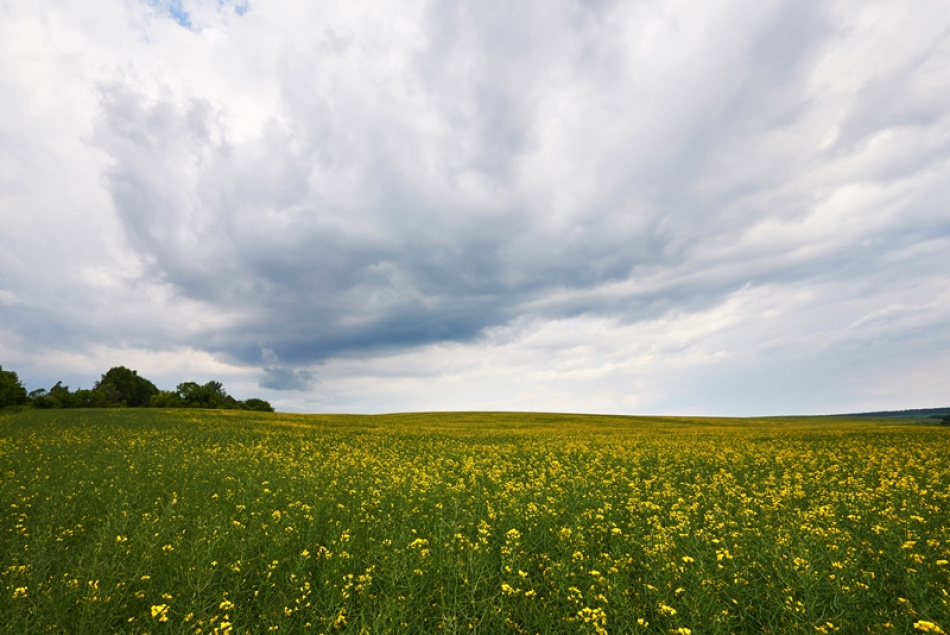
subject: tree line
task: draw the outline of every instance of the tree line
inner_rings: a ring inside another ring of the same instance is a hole
[[[48,390],[42,388],[27,392],[16,373],[0,367],[0,408],[7,406],[30,405],[36,408],[101,408],[124,407],[191,408],[229,409],[274,412],[273,407],[266,400],[255,398],[238,400],[227,394],[221,382],[211,381],[204,384],[193,382],[179,383],[175,391],[160,390],[149,380],[141,376],[134,370],[121,366],[111,368],[89,389],[78,389],[74,391],[58,382]]]

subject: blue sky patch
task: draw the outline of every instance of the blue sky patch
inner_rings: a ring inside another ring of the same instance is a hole
[[[165,12],[181,26],[189,29],[193,27],[189,14],[182,5],[181,0],[148,0],[148,4],[157,10]]]
[[[184,6],[182,0],[146,0],[147,4],[161,13],[163,13],[170,17],[181,26],[190,29],[194,28],[190,15]],[[218,5],[219,9],[223,9],[230,6],[238,16],[243,16],[249,9],[249,4],[248,0],[219,0]]]

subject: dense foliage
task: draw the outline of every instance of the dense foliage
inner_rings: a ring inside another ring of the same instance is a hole
[[[91,390],[80,389],[72,392],[59,381],[49,390],[40,388],[27,394],[16,373],[0,370],[0,407],[29,403],[39,409],[127,407],[191,408],[229,409],[273,412],[273,407],[265,400],[254,398],[242,401],[229,396],[220,382],[210,381],[203,385],[192,382],[185,382],[178,385],[176,391],[161,391],[151,381],[138,375],[137,371],[120,366],[109,369],[97,382]]]
[[[654,633],[667,635],[756,633],[941,633],[950,626],[950,437],[943,426],[832,418],[775,421],[659,419],[518,414],[443,414],[366,417],[269,415],[243,412],[129,410],[29,411],[0,417],[0,613],[9,632],[290,633]]]
[[[108,403],[116,405],[126,405],[132,407],[139,407],[148,405],[151,397],[159,392],[157,387],[150,381],[138,375],[135,371],[119,365],[108,370],[95,385],[94,389],[102,392],[105,396]]]
[[[17,373],[10,371],[5,371],[0,365],[0,408],[13,405],[18,405],[26,402],[27,398],[27,393],[19,379]]]

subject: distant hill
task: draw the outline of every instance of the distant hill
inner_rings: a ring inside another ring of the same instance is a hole
[[[915,418],[920,417],[926,417],[934,415],[946,415],[950,414],[950,407],[944,407],[942,408],[934,408],[912,409],[889,411],[882,411],[855,413],[833,415],[831,416],[850,417],[885,417],[904,418],[911,417]]]

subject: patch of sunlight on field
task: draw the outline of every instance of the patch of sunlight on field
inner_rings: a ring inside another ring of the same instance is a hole
[[[417,413],[371,416],[262,414],[228,411],[28,411],[0,416],[0,610],[7,632],[259,633],[276,630],[295,632],[736,633],[885,633],[940,632],[950,624],[950,468],[947,464],[950,430],[913,421],[830,418],[714,419],[523,413]]]

